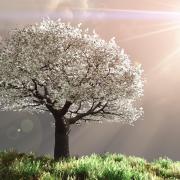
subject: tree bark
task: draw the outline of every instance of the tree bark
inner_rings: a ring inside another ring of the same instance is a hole
[[[55,137],[54,154],[54,159],[57,160],[69,157],[70,156],[69,149],[69,124],[67,122],[66,123],[62,117],[55,117]]]

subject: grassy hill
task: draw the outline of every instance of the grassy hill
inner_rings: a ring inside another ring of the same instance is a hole
[[[38,179],[47,180],[82,180],[86,179],[97,180],[143,180],[177,179],[180,179],[180,162],[174,162],[167,158],[161,158],[150,163],[143,159],[135,157],[129,157],[119,154],[111,154],[107,153],[103,155],[98,155],[94,154],[90,156],[86,156],[79,158],[73,157],[62,161],[56,162],[51,158],[47,156],[37,157],[33,154],[18,153],[14,151],[4,151],[0,153],[0,180],[40,180]]]

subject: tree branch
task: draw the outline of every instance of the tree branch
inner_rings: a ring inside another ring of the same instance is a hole
[[[69,121],[69,124],[73,124],[76,123],[76,122],[84,117],[88,116],[89,115],[95,115],[103,111],[104,109],[107,105],[107,103],[104,104],[100,109],[96,110],[100,105],[101,107],[101,102],[100,102],[95,106],[93,108],[93,106],[85,113],[80,113],[76,115],[76,116],[72,118],[71,118],[66,119]]]
[[[61,116],[63,116],[67,113],[69,108],[72,104],[70,101],[66,101],[63,107],[59,112]]]
[[[123,114],[122,113],[118,113],[108,112],[103,110],[102,113],[103,114],[105,114],[117,116],[122,116]]]
[[[101,120],[96,120],[88,118],[84,118],[80,119],[86,122],[87,121],[91,121],[92,123],[92,121],[97,122],[101,122]]]

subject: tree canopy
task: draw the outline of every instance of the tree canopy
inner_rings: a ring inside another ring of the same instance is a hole
[[[124,53],[124,50],[119,47],[113,38],[108,42],[100,38],[95,32],[91,33],[86,29],[81,28],[81,25],[73,26],[68,23],[64,23],[59,20],[55,21],[48,19],[40,23],[11,31],[10,37],[4,41],[0,50],[0,104],[1,110],[25,111],[32,112],[44,112],[48,111],[52,113],[59,110],[65,110],[64,115],[67,120],[69,120],[70,124],[81,120],[92,121],[99,121],[106,120],[127,122],[131,124],[139,118],[143,112],[142,108],[136,106],[137,99],[143,96],[143,85],[142,70],[141,65],[133,64],[128,55]]]

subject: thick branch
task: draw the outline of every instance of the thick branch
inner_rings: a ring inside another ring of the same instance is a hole
[[[43,85],[39,83],[38,82],[37,80],[33,79],[32,80],[34,84],[34,90],[32,90],[33,94],[39,101],[39,103],[44,104],[45,104],[46,107],[50,112],[55,113],[55,110],[53,106],[54,106],[55,102],[51,102],[53,101],[49,98],[49,94],[47,86]],[[44,95],[40,94],[38,90],[38,85],[43,87],[44,89]],[[45,100],[47,101],[44,101]]]
[[[63,107],[59,112],[61,116],[64,116],[68,111],[68,110],[70,107],[72,103],[70,101],[66,101]]]

